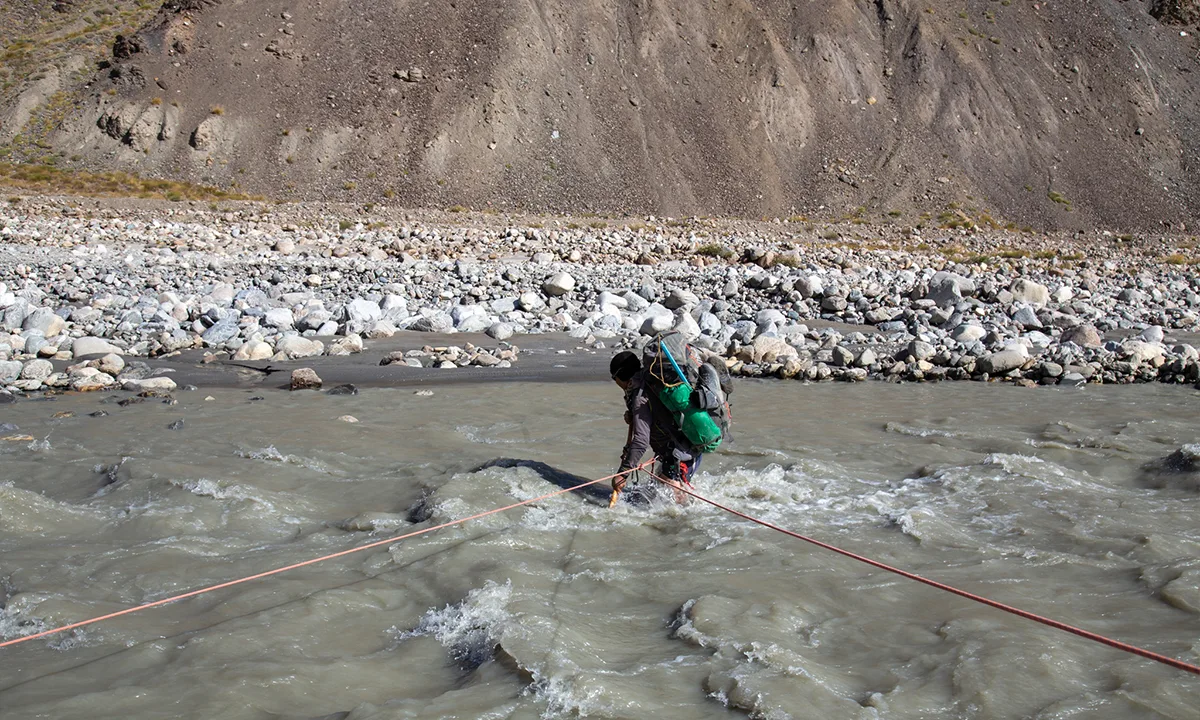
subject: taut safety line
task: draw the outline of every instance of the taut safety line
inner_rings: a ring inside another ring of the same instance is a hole
[[[594,485],[643,468],[653,462],[653,458],[638,466],[612,475],[592,480],[537,497],[430,527],[282,567],[190,591],[144,604],[0,643],[0,648],[11,646],[111,619],[143,610],[282,573],[291,570],[393,543],[547,499]]]
[[[658,476],[651,471],[646,473],[659,482],[680,490],[686,494],[724,511],[762,526],[875,567],[936,588],[1048,626],[1056,628],[1099,643],[1200,676],[1200,666],[1125,643],[1086,630],[965,591],[848,551],[786,529],[774,524],[730,508],[695,492],[688,483],[679,484]]]
[[[770,529],[875,567],[994,608],[1163,664],[1200,676],[1200,666],[1125,643],[1049,618],[980,596],[839,548],[730,508],[695,492],[689,484],[678,484],[647,471],[655,480],[678,489],[690,496],[726,512]],[[282,573],[291,570],[393,543],[582,489],[644,468],[653,462],[653,458],[634,468],[585,482],[534,498],[419,530],[267,571],[198,589],[60,627],[0,643],[0,648],[12,646],[125,615]]]

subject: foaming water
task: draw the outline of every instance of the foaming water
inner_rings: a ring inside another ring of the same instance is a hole
[[[607,482],[404,541],[0,651],[0,717],[573,718],[1193,718],[1200,686],[1191,676],[950,596],[747,523],[698,501],[679,506],[662,492],[644,504],[607,507]],[[7,639],[542,496],[612,472],[624,437],[620,398],[609,385],[500,385],[441,387],[430,397],[399,390],[367,390],[351,402],[359,424],[338,422],[349,404],[314,393],[269,394],[259,403],[225,390],[208,403],[187,392],[171,409],[135,405],[99,419],[86,416],[100,397],[16,405],[11,422],[34,439],[0,446],[0,637]],[[1157,387],[1025,391],[974,384],[916,387],[746,383],[737,388],[737,441],[704,460],[695,486],[710,498],[784,527],[954,585],[1187,660],[1200,663],[1200,496],[1185,445],[1195,442],[1194,393]],[[166,427],[185,416],[183,432]]]
[[[501,585],[489,580],[482,588],[471,591],[462,602],[439,609],[431,609],[423,615],[415,630],[401,632],[394,628],[389,631],[396,639],[397,644],[412,638],[431,635],[450,651],[451,657],[463,670],[473,670],[494,657],[494,650],[511,619],[506,607],[512,595],[511,581]]]

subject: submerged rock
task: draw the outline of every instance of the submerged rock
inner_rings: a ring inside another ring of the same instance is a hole
[[[1186,444],[1163,459],[1163,468],[1172,472],[1189,473],[1200,472],[1200,444]]]
[[[371,532],[379,530],[392,530],[403,527],[409,524],[405,515],[393,513],[377,512],[367,512],[337,523],[337,527],[344,530],[355,532]]]
[[[1195,491],[1200,491],[1200,443],[1186,444],[1163,458],[1147,463],[1143,469],[1143,484],[1155,488],[1171,488]]]

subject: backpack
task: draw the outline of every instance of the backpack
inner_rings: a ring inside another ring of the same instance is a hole
[[[642,364],[646,390],[654,394],[672,414],[679,429],[696,450],[702,453],[713,452],[729,434],[731,417],[728,397],[732,389],[731,375],[719,357],[710,356],[707,361],[702,361],[699,354],[678,331],[669,331],[655,336],[643,349]]]

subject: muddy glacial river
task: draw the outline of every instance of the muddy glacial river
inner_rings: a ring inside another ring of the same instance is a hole
[[[571,493],[432,533],[0,650],[0,718],[388,718],[765,718],[1045,718],[1197,718],[1200,678],[898,577],[741,520],[702,503],[607,507],[601,493]],[[619,391],[609,383],[516,383],[365,389],[353,398],[259,388],[177,392],[178,403],[115,404],[125,393],[29,401],[1,407],[0,498],[0,639],[6,640],[506,505],[614,471],[625,435]],[[1023,389],[971,383],[916,386],[744,382],[734,396],[735,438],[703,461],[696,491],[745,512],[880,561],[1191,663],[1200,663],[1200,477],[1154,464],[1200,436],[1200,392],[1160,386]]]

